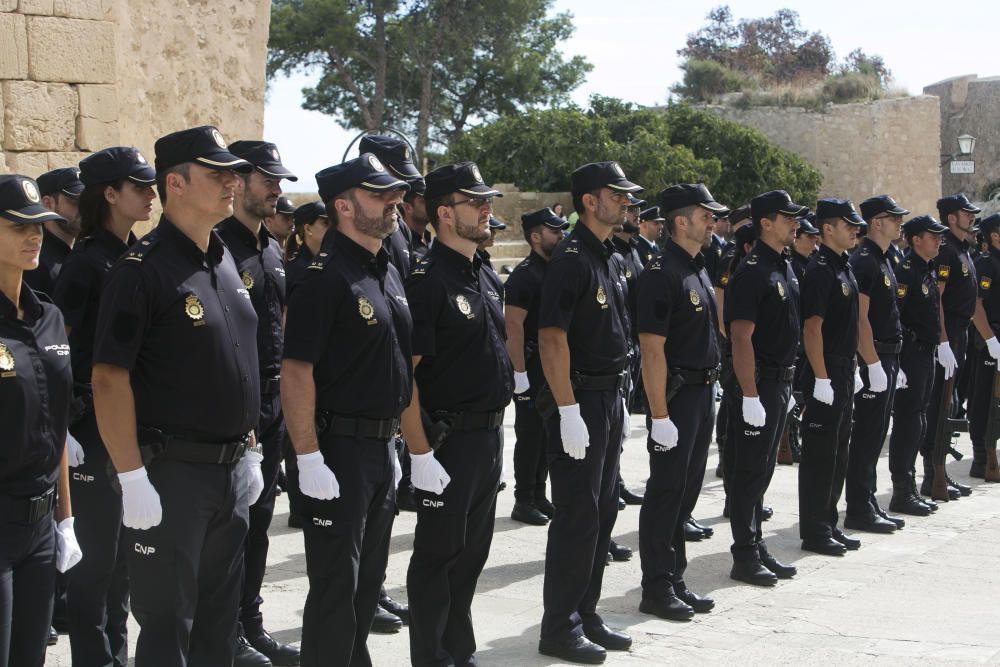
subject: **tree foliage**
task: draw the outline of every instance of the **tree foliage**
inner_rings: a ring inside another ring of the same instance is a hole
[[[551,192],[570,190],[570,175],[577,166],[594,161],[615,160],[622,164],[630,179],[644,186],[649,197],[672,183],[704,181],[719,200],[737,206],[763,191],[780,187],[805,200],[815,199],[823,177],[801,159],[771,144],[760,132],[679,103],[663,109],[642,109],[613,98],[593,97],[588,111],[574,107],[531,112],[521,115],[503,117],[493,123],[474,128],[451,144],[445,161],[474,160],[489,181],[514,183],[524,190]]]

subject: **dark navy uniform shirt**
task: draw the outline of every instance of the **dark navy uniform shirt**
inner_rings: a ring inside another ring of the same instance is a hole
[[[625,367],[629,344],[628,335],[629,329],[625,287],[622,283],[622,274],[611,242],[601,242],[583,223],[578,223],[557,248],[549,264],[542,292],[539,328],[556,327],[567,332],[571,369],[587,374],[600,375],[620,373]]]
[[[714,276],[717,273],[720,262],[728,244],[724,240],[720,240],[716,235],[712,234],[709,245],[703,248],[701,254],[703,255],[705,267],[710,277]]]
[[[69,345],[66,336],[63,317],[56,307],[23,284],[20,295],[20,305],[24,312],[23,319],[18,319],[16,306],[0,293],[0,430],[0,496],[27,498],[41,494],[53,487],[57,479],[68,427],[69,406],[72,396],[72,376]]]
[[[709,274],[712,281],[713,287],[717,287],[725,290],[731,278],[733,267],[731,267],[732,262],[738,250],[735,243],[728,243],[718,261],[714,271]]]
[[[410,274],[412,268],[413,260],[411,256],[408,237],[402,229],[406,225],[398,218],[398,226],[396,230],[384,239],[383,245],[389,254],[389,261],[397,270],[403,280],[406,280]]]
[[[890,256],[870,239],[866,237],[851,256],[849,261],[855,276],[859,291],[870,298],[868,317],[875,340],[895,342],[901,339],[902,333],[896,299],[897,284]]]
[[[840,256],[827,246],[822,244],[810,261],[801,283],[801,306],[803,322],[814,316],[822,317],[823,351],[826,357],[854,358],[857,352],[858,336],[858,286],[846,254]]]
[[[648,241],[647,239],[640,234],[635,238],[637,252],[643,267],[645,267],[655,256],[659,254],[659,249],[656,243]]]
[[[71,328],[69,338],[74,381],[77,386],[76,393],[89,393],[93,360],[93,350],[101,297],[107,274],[115,264],[137,239],[130,232],[128,245],[105,228],[101,228],[91,236],[77,241],[65,264],[57,282],[53,300],[62,312],[67,327]]]
[[[39,257],[39,266],[31,271],[24,272],[23,281],[34,290],[52,296],[54,292],[56,282],[62,267],[71,251],[70,247],[54,234],[43,228],[43,242]]]
[[[789,255],[793,271],[797,279],[801,282],[801,281],[812,255],[806,256],[800,254],[793,248],[789,248]]]
[[[946,319],[954,319],[970,321],[974,313],[977,293],[977,280],[974,266],[970,255],[968,242],[958,240],[950,230],[943,234],[939,253],[935,260],[938,282],[944,285],[942,300],[943,309]]]
[[[638,281],[638,318],[637,327],[639,334],[647,333],[665,337],[664,347],[668,364],[671,368],[698,369],[714,368],[720,361],[716,299],[704,263],[704,256],[700,253],[693,257],[673,241],[668,241],[664,249],[645,269]]]
[[[787,252],[778,253],[765,243],[758,241],[737,268],[728,282],[724,307],[724,320],[728,332],[733,321],[743,320],[755,323],[752,339],[756,362],[770,366],[791,366],[795,364],[801,333],[801,324],[799,306],[799,283],[793,272]]]
[[[983,301],[983,306],[990,326],[995,336],[1000,330],[1000,281],[1000,253],[994,247],[980,255],[975,262],[975,267],[978,280],[978,295]]]
[[[285,282],[286,304],[290,301],[293,291],[307,278],[308,266],[312,263],[314,256],[308,246],[302,244],[296,251],[294,255],[285,263]],[[331,232],[331,237],[336,232]]]
[[[513,368],[506,349],[506,331],[503,312],[503,286],[498,276],[474,255],[472,261],[440,242],[435,242],[427,256],[418,261],[406,285],[406,293],[413,320],[412,355],[423,357],[414,371],[422,405],[426,410],[488,412],[503,409],[513,397]]]
[[[94,347],[94,363],[105,363],[130,370],[138,425],[220,441],[241,437],[257,426],[260,412],[260,386],[256,340],[257,318],[232,256],[216,233],[210,233],[208,252],[203,252],[164,215],[156,228],[132,247],[111,271],[101,301]]]
[[[887,253],[893,269],[895,271],[904,260],[905,256],[902,250],[895,243],[890,243]]]
[[[234,216],[217,226],[217,231],[232,255],[244,285],[248,291],[258,319],[257,344],[261,379],[273,378],[279,376],[283,342],[283,314],[286,302],[286,277],[282,261],[280,245],[262,223],[256,236]]]
[[[548,261],[533,251],[513,269],[504,285],[506,305],[524,309],[526,313],[523,325],[525,348],[534,347],[533,354],[528,355],[526,350],[526,369],[532,386],[545,381],[537,348],[538,334],[538,321],[542,287]]]
[[[314,364],[317,408],[339,415],[377,419],[397,418],[409,404],[412,393],[411,333],[412,324],[402,280],[384,248],[374,255],[343,234],[332,234],[325,237],[321,250],[309,266],[307,279],[295,290],[288,304],[284,357]]]
[[[406,242],[409,251],[410,267],[411,271],[417,260],[425,256],[429,250],[431,244],[432,238],[430,231],[426,229],[422,237],[419,235],[408,226],[404,221],[400,220],[399,225],[399,231]]]
[[[637,250],[637,243],[634,239],[624,240],[612,235],[610,239],[618,257],[619,271],[624,278],[624,285],[629,322],[630,340],[637,343],[637,334],[635,327],[637,308],[637,284],[644,265]]]
[[[936,261],[925,262],[915,252],[910,251],[896,271],[897,287],[896,294],[902,327],[910,336],[928,345],[935,345],[939,342],[941,325],[939,305],[940,299],[936,274]]]

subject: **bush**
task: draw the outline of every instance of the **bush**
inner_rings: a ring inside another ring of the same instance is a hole
[[[822,90],[822,96],[825,101],[837,104],[873,100],[878,99],[882,96],[883,88],[877,75],[858,72],[851,72],[828,77],[823,81]]]
[[[727,93],[742,91],[751,84],[751,79],[746,75],[731,69],[715,61],[707,60],[690,59],[681,64],[681,68],[684,72],[683,83],[672,87],[671,91],[685,100],[697,102],[707,102]]]

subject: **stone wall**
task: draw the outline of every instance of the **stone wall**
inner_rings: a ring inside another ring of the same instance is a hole
[[[743,110],[730,107],[710,106],[706,109],[729,119],[759,130],[777,145],[796,154],[821,171],[824,179],[819,196],[849,198],[857,204],[873,195],[887,193],[916,214],[933,213],[941,192],[940,149],[940,113],[937,99],[928,95],[871,102],[830,106],[818,113],[802,109],[762,107]]]
[[[0,0],[0,172],[18,172],[34,177],[50,169],[74,165],[89,152],[112,145],[135,145],[152,161],[154,140],[165,133],[200,124],[217,124],[228,139],[261,137],[263,126],[266,48],[271,0]]]

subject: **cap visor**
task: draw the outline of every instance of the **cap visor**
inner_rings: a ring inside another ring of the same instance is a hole
[[[910,214],[910,211],[906,209],[899,206],[893,208],[884,212],[891,215],[905,216]]]
[[[644,188],[625,179],[622,179],[613,183],[608,183],[604,186],[621,192],[633,193],[638,192],[642,192]]]
[[[468,195],[472,197],[486,198],[487,197],[502,197],[503,195],[500,191],[495,190],[484,184],[478,184],[468,188],[459,188],[457,191]]]
[[[35,224],[55,220],[64,220],[63,217],[49,210],[40,204],[33,204],[26,207],[19,209],[0,210],[0,216],[1,216],[15,223],[24,224]]]
[[[299,179],[280,163],[267,163],[260,165],[256,165],[256,168],[265,175],[275,178],[284,179],[295,182]]]
[[[489,228],[493,230],[505,230],[507,227],[505,223],[499,222],[495,222],[491,219],[489,223]]]
[[[128,179],[133,182],[142,185],[154,185],[156,182],[156,173],[154,169],[148,166],[142,166],[135,169],[128,175]]]
[[[421,178],[423,177],[412,162],[403,162],[394,164],[386,163],[386,166],[398,177],[407,180]]]
[[[972,213],[978,213],[982,212],[982,209],[970,204],[970,205],[966,207],[962,207],[962,209],[961,210]]]
[[[714,213],[719,214],[723,214],[723,213],[728,215],[731,211],[729,208],[719,203],[714,201],[708,202],[700,202],[699,205],[708,210]]]
[[[60,189],[59,192],[65,195],[73,197],[79,197],[83,190],[85,186],[80,182],[78,181]]]
[[[796,217],[807,214],[810,211],[807,207],[793,203],[788,203],[778,210],[777,212],[787,215],[796,216]]]
[[[221,151],[194,158],[194,162],[208,168],[219,170],[232,170],[245,173],[253,170],[253,165],[245,160],[237,157],[227,151]]]
[[[359,187],[366,190],[376,192],[381,192],[398,189],[409,189],[409,184],[392,176],[385,172],[380,172],[375,176],[352,187]]]
[[[843,220],[852,225],[862,227],[867,227],[867,223],[857,214],[846,216],[841,216]]]

